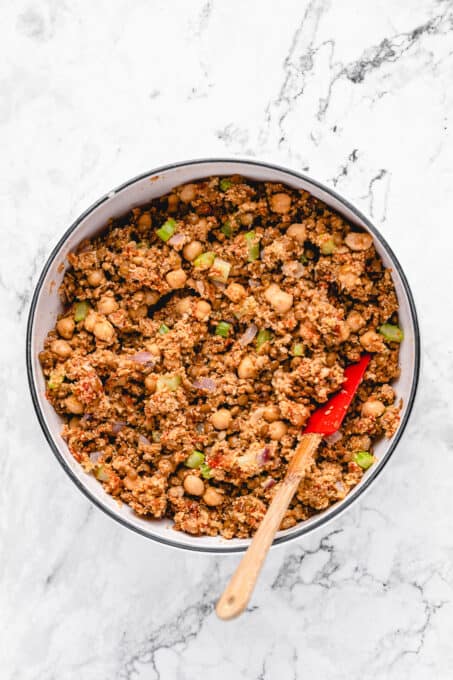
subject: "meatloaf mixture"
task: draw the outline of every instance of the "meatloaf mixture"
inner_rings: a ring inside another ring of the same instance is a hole
[[[69,265],[59,292],[65,309],[49,333],[40,356],[50,402],[64,420],[63,435],[75,459],[104,486],[104,490],[145,518],[172,518],[176,529],[195,535],[247,537],[254,533],[281,481],[310,413],[342,387],[345,366],[358,360],[364,351],[372,354],[370,365],[339,433],[325,438],[280,527],[286,529],[344,498],[374,461],[373,444],[378,437],[392,435],[397,427],[399,408],[390,382],[399,375],[398,355],[402,332],[398,326],[398,303],[390,274],[375,251],[371,237],[348,222],[309,193],[280,184],[249,181],[239,176],[213,177],[179,187],[120,218],[112,219],[100,235],[83,243],[68,257]]]

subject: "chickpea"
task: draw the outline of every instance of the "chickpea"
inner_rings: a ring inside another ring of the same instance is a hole
[[[203,496],[203,501],[209,506],[216,506],[222,503],[224,499],[222,494],[221,494],[212,487],[208,487],[206,491]]]
[[[75,323],[72,317],[64,317],[58,321],[57,326],[57,330],[60,336],[66,339],[71,339],[75,328]]]
[[[155,375],[147,375],[144,382],[145,386],[145,389],[150,393],[154,393],[156,389],[157,381],[157,379]]]
[[[271,422],[269,426],[269,435],[271,439],[277,441],[283,438],[283,437],[287,432],[287,428],[286,424],[282,421],[276,420],[278,421]]]
[[[330,367],[333,366],[336,362],[338,357],[336,352],[330,352],[326,354],[326,365]]]
[[[338,279],[343,288],[347,290],[351,289],[359,283],[359,278],[352,268],[350,264],[346,264],[339,268]]]
[[[360,338],[360,342],[366,351],[371,352],[378,352],[383,351],[385,347],[382,336],[374,331],[370,330],[365,332]]]
[[[169,257],[169,261],[172,267],[176,268],[177,269],[181,268],[182,264],[182,259],[179,254],[175,251],[172,251]]]
[[[134,320],[138,320],[146,317],[148,312],[148,308],[147,305],[141,305],[134,309],[129,309],[129,316]]]
[[[280,410],[278,406],[274,404],[271,404],[265,408],[263,415],[266,421],[271,423],[278,420],[280,418],[281,414]]]
[[[184,186],[183,186],[180,192],[180,198],[184,203],[188,203],[190,202],[195,198],[196,194],[196,185],[194,184],[188,184]]]
[[[176,499],[181,498],[184,496],[184,490],[182,486],[178,485],[170,488],[167,492],[167,496],[172,499]]]
[[[140,228],[147,229],[151,227],[152,223],[151,217],[149,213],[145,212],[140,216],[137,223]]]
[[[244,287],[240,284],[232,282],[227,287],[224,292],[227,297],[233,302],[237,303],[246,297],[246,291]]]
[[[283,314],[289,311],[292,306],[293,302],[293,296],[285,291],[281,290],[277,284],[272,284],[264,291],[264,296],[271,305],[275,310],[278,314]]]
[[[115,299],[112,295],[108,295],[101,298],[97,304],[97,309],[100,314],[108,315],[112,313],[117,310],[119,306]]]
[[[102,270],[98,269],[99,270],[94,270],[88,273],[87,278],[88,284],[92,287],[96,287],[102,284],[105,280],[105,276]]]
[[[138,483],[137,474],[134,470],[135,474],[135,477],[132,476],[132,471],[130,471],[123,479],[123,483],[126,489],[131,490],[135,489]]]
[[[122,262],[119,267],[118,271],[121,276],[126,279],[129,277],[130,271],[129,265],[127,262]]]
[[[156,304],[159,300],[160,296],[158,292],[153,290],[149,290],[145,292],[144,299],[145,304],[149,306]]]
[[[192,301],[191,297],[184,297],[186,298],[181,298],[176,304],[176,310],[178,314],[182,315],[186,314],[190,314],[192,309]]]
[[[90,309],[84,321],[84,328],[89,332],[93,332],[95,324],[98,318],[96,313],[92,310]]]
[[[192,241],[184,246],[183,251],[183,255],[185,259],[189,261],[193,261],[197,257],[203,252],[203,244],[199,241]]]
[[[348,315],[346,321],[348,325],[352,332],[357,332],[364,327],[366,323],[362,315],[358,312],[353,310]]]
[[[73,414],[78,415],[83,414],[84,410],[84,406],[75,396],[71,395],[65,399],[65,404],[67,411]]]
[[[293,223],[288,227],[286,234],[295,240],[299,243],[303,243],[306,239],[306,228],[304,224],[298,223]]]
[[[284,193],[277,193],[273,194],[270,200],[270,206],[272,211],[277,213],[284,214],[290,211],[291,203],[291,198],[288,194]]]
[[[362,232],[349,232],[345,237],[344,241],[350,250],[355,251],[363,251],[369,249],[372,244],[372,238],[369,234]]]
[[[176,211],[178,206],[179,200],[178,196],[175,194],[170,194],[168,197],[168,211],[172,213]]]
[[[68,342],[64,340],[56,340],[51,343],[50,348],[52,352],[58,355],[61,359],[66,359],[70,356],[72,352],[72,348]]]
[[[252,213],[243,213],[240,218],[240,221],[243,226],[251,226],[253,222],[254,218]]]
[[[93,332],[97,339],[109,343],[113,341],[115,334],[114,329],[112,325],[109,321],[105,319],[106,320],[98,320],[94,325]]]
[[[177,269],[171,271],[167,273],[166,277],[165,277],[170,288],[175,289],[183,287],[187,279],[186,273],[181,269]]]
[[[385,405],[380,401],[375,399],[371,399],[367,401],[362,405],[361,412],[362,416],[367,417],[379,418],[383,414],[385,410]]]
[[[199,496],[203,495],[205,489],[203,481],[199,477],[195,475],[188,475],[184,480],[183,484],[185,491],[191,495]]]
[[[212,414],[211,419],[212,425],[218,430],[224,430],[228,429],[232,421],[232,417],[230,411],[224,408],[220,409]]]
[[[200,321],[205,321],[209,318],[211,310],[211,306],[208,302],[203,300],[199,300],[195,306],[195,317]]]
[[[254,377],[256,373],[255,365],[253,359],[249,356],[245,356],[240,363],[237,371],[239,378],[246,379]]]

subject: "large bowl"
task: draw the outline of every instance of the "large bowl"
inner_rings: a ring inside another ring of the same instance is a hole
[[[400,308],[400,321],[405,333],[400,355],[401,375],[395,384],[396,393],[403,403],[399,427],[392,439],[380,441],[375,448],[377,461],[364,475],[361,481],[346,498],[313,517],[277,534],[274,544],[285,543],[309,533],[328,522],[352,505],[380,474],[394,451],[404,431],[413,405],[419,374],[419,331],[413,298],[406,278],[396,257],[376,227],[356,208],[332,190],[300,173],[267,163],[248,160],[229,160],[215,159],[183,162],[162,167],[132,179],[106,195],[89,208],[71,225],[52,252],[40,276],[33,297],[28,321],[26,354],[29,383],[36,412],[47,441],[64,470],[83,493],[98,507],[124,526],[158,542],[177,548],[212,553],[231,553],[244,551],[250,543],[249,539],[226,540],[220,537],[195,537],[173,530],[171,520],[147,520],[139,517],[125,504],[120,505],[108,494],[94,477],[86,473],[72,456],[60,434],[62,421],[45,397],[45,385],[38,357],[48,330],[54,326],[57,314],[63,310],[57,293],[67,265],[67,255],[84,239],[97,233],[109,220],[168,192],[175,186],[213,175],[239,174],[249,179],[284,183],[293,188],[307,190],[333,208],[352,223],[359,226],[371,234],[376,248],[386,266],[391,268]]]

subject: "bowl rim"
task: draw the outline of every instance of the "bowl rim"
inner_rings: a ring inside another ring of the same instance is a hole
[[[67,239],[77,228],[84,219],[112,196],[126,189],[138,181],[181,167],[217,163],[237,163],[275,170],[305,181],[325,192],[345,206],[363,223],[385,250],[400,278],[407,298],[412,322],[414,327],[414,367],[412,383],[405,413],[387,451],[381,459],[381,465],[371,472],[359,489],[354,490],[326,517],[321,516],[307,527],[302,523],[297,531],[274,539],[272,547],[293,541],[318,529],[341,515],[366,491],[388,463],[405,430],[412,411],[420,377],[420,330],[414,298],[406,276],[398,259],[386,240],[370,220],[355,205],[331,188],[303,173],[271,162],[234,156],[193,159],[166,164],[133,177],[105,194],[91,205],[72,222],[53,248],[42,269],[34,290],[30,305],[26,333],[26,366],[28,382],[35,412],[46,440],[59,463],[81,492],[97,507],[121,525],[149,539],[171,548],[193,552],[215,554],[244,553],[249,545],[239,546],[199,546],[183,544],[166,537],[154,535],[135,525],[102,503],[75,475],[61,453],[45,420],[34,380],[32,345],[33,328],[37,303],[46,275]]]

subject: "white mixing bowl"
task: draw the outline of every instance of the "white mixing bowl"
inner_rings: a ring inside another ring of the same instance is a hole
[[[400,355],[401,375],[394,385],[398,397],[402,398],[403,405],[398,430],[391,440],[380,440],[374,449],[378,460],[364,475],[361,481],[346,498],[313,517],[277,534],[275,543],[284,543],[306,534],[323,525],[350,506],[381,472],[392,454],[405,428],[413,405],[419,374],[419,332],[414,302],[408,283],[397,259],[379,232],[360,211],[332,190],[300,173],[266,163],[248,160],[207,159],[177,163],[162,167],[130,180],[95,203],[70,226],[51,254],[41,274],[32,299],[27,332],[27,367],[32,398],[39,421],[50,446],[66,472],[84,494],[96,505],[121,524],[147,537],[170,546],[201,552],[228,553],[244,551],[250,543],[249,539],[226,540],[221,537],[195,537],[173,530],[171,520],[147,520],[138,516],[125,504],[120,505],[108,494],[94,477],[86,473],[73,457],[60,434],[62,423],[45,396],[45,384],[38,358],[48,331],[54,326],[57,315],[63,309],[57,292],[67,266],[66,257],[82,240],[99,232],[111,217],[117,217],[168,192],[175,186],[209,176],[239,174],[249,179],[284,183],[296,189],[305,189],[334,209],[352,223],[361,227],[373,236],[375,246],[386,266],[390,266],[399,302],[400,322],[404,332]]]

